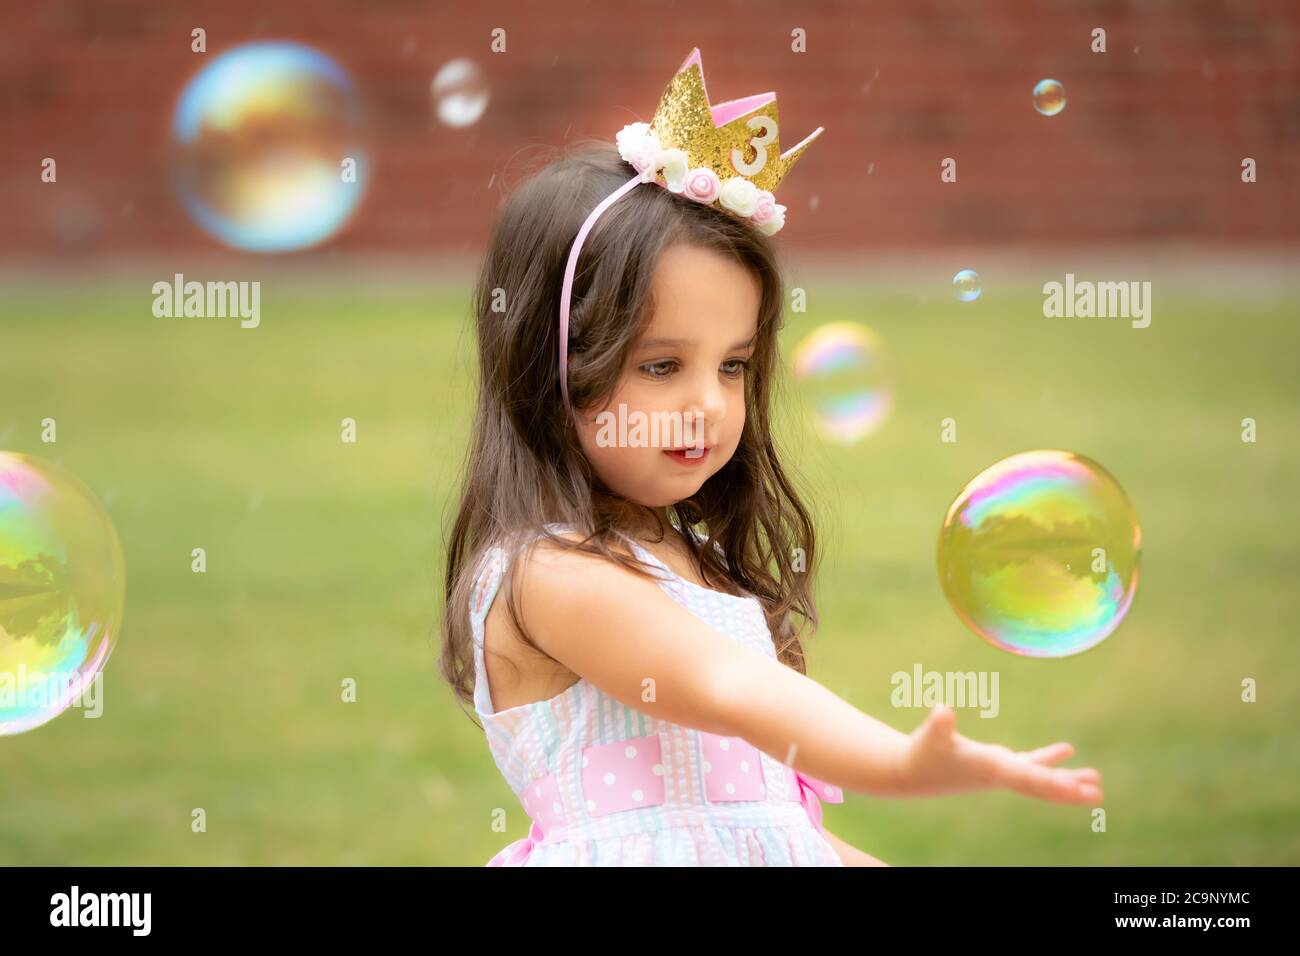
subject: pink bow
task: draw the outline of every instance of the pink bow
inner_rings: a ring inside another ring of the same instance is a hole
[[[485,866],[491,867],[508,866],[522,866],[531,853],[533,848],[543,840],[543,832],[534,820],[531,824],[528,836],[513,842],[497,853]]]
[[[842,790],[819,779],[796,771],[792,771],[799,787],[801,802],[817,830],[825,834],[822,821],[823,813],[821,806],[821,798],[831,803],[844,803]]]

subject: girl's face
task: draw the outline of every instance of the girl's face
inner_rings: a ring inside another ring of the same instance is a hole
[[[578,433],[582,449],[605,485],[626,500],[650,507],[664,507],[690,497],[735,454],[744,427],[747,363],[755,347],[761,283],[745,266],[713,251],[677,243],[662,252],[653,280],[656,311],[634,347],[611,397],[604,409],[588,408],[579,416]],[[687,449],[673,454],[669,448]]]

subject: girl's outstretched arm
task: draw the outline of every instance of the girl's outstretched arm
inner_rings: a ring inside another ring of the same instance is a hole
[[[1100,774],[1093,768],[1053,768],[1074,753],[1072,745],[1062,742],[1025,752],[972,740],[955,732],[955,713],[946,706],[935,707],[912,734],[904,735],[860,711],[815,682],[772,660],[757,654],[748,667],[731,673],[735,682],[729,694],[732,733],[801,770],[848,789],[895,797],[934,796],[990,788],[1004,788],[1052,802],[1098,805],[1103,800]]]
[[[515,573],[521,615],[536,644],[546,653],[623,704],[658,718],[720,735],[737,736],[797,770],[852,791],[890,797],[928,796],[1001,786],[1050,801],[1100,803],[1100,776],[1094,769],[1052,769],[1074,751],[1064,742],[1023,754],[956,735],[953,711],[936,707],[917,730],[907,735],[863,713],[818,683],[777,661],[728,638],[673,601],[655,581],[644,578],[599,556],[560,550],[544,539],[520,556]]]

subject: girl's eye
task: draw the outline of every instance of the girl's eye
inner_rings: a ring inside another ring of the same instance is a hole
[[[663,378],[667,376],[668,371],[656,372],[655,369],[660,369],[666,366],[672,366],[676,364],[671,360],[664,360],[659,362],[651,363],[641,366],[641,369],[647,373],[652,378]]]
[[[650,363],[640,366],[641,370],[652,378],[659,379],[666,378],[675,368],[677,364],[675,360],[663,360],[658,362]],[[723,363],[724,374],[734,378],[742,376],[752,363],[748,360],[733,359]]]

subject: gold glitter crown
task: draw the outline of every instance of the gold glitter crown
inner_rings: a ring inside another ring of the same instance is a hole
[[[771,91],[711,106],[706,90],[700,51],[695,47],[666,88],[649,127],[664,148],[677,148],[686,152],[692,165],[710,168],[723,182],[736,175],[744,176],[758,188],[773,193],[802,153],[823,130],[821,126],[786,153],[781,153],[776,95]]]
[[[558,373],[564,405],[570,407],[568,384],[568,346],[571,299],[579,255],[588,234],[604,211],[641,183],[654,183],[698,203],[717,206],[750,222],[765,235],[773,235],[784,227],[786,207],[775,202],[774,192],[805,149],[824,129],[820,127],[783,155],[780,150],[776,96],[772,91],[712,106],[708,100],[699,48],[694,48],[683,63],[662,96],[651,123],[628,123],[616,136],[619,156],[637,172],[590,211],[570,247],[560,294],[558,333]]]

